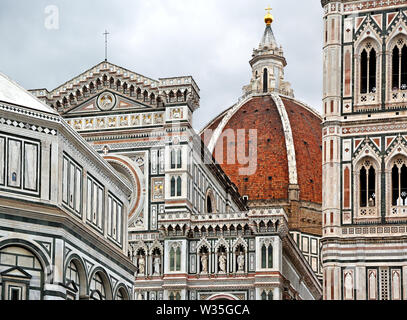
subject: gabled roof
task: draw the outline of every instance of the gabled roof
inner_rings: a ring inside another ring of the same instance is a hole
[[[39,111],[53,114],[58,116],[58,113],[50,107],[44,103],[39,100],[25,89],[2,73],[0,73],[0,102],[10,103],[11,104],[20,106]]]

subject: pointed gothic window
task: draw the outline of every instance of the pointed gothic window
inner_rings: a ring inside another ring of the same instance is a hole
[[[373,48],[370,53],[369,62],[369,86],[368,84],[369,93],[375,92],[376,88],[376,52]]]
[[[273,300],[273,295],[272,291],[269,291],[268,296],[268,300]]]
[[[267,93],[268,91],[268,72],[267,68],[264,68],[263,75],[263,93]]]
[[[364,48],[361,54],[361,63],[360,67],[361,73],[360,82],[361,80],[360,88],[360,92],[363,94],[368,93],[372,93],[376,92],[376,62],[377,62],[375,49],[371,48],[371,44],[368,43],[365,49]],[[370,51],[366,50],[370,48]]]
[[[397,159],[393,167],[392,172],[392,206],[407,206],[407,167],[403,159]]]
[[[177,168],[180,169],[182,168],[182,151],[180,148],[177,152]]]
[[[267,300],[267,295],[265,291],[263,291],[261,295],[261,300]]]
[[[270,245],[268,249],[268,267],[269,269],[273,268],[273,247]]]
[[[399,83],[400,69],[400,58],[399,49],[397,46],[393,49],[392,60],[392,86],[393,90],[398,90],[400,87]]]
[[[175,271],[181,271],[181,250],[179,246],[176,251],[176,266]]]
[[[207,199],[207,213],[213,213],[212,200],[210,196],[208,194]]]
[[[182,181],[181,177],[178,177],[177,180],[177,195],[179,198],[182,194]]]
[[[392,52],[392,90],[407,90],[407,47],[403,39],[399,39],[396,44]]]
[[[175,271],[175,251],[173,247],[170,250],[170,271]]]
[[[176,156],[175,151],[176,150],[171,150],[171,169],[175,169]]]
[[[370,163],[370,161],[366,161],[360,170],[360,207],[375,207],[376,197],[376,173],[374,167]]]
[[[401,51],[401,77],[400,86],[402,90],[406,90],[407,88],[407,46],[405,45],[404,45]]]
[[[263,244],[261,253],[262,257],[262,268],[265,269],[267,268],[267,249],[265,244],[264,246]]]
[[[366,50],[365,48],[362,52],[361,57],[361,93],[367,93],[367,72],[368,74],[367,67],[368,55]]]
[[[171,180],[171,197],[175,197],[176,182],[175,177],[172,177]]]

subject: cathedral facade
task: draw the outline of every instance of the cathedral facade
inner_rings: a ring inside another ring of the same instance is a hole
[[[324,300],[407,300],[407,202],[407,138],[406,134],[407,122],[406,113],[407,91],[407,2],[403,0],[375,1],[338,1],[322,0],[324,16],[323,161],[323,199],[323,231],[322,252]]]

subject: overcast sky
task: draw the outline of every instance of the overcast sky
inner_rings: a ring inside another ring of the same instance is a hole
[[[283,47],[288,64],[285,71],[285,79],[291,82],[296,98],[321,111],[322,70],[322,9],[319,0],[118,0],[112,1],[96,0],[0,0],[0,70],[27,89],[38,88],[53,89],[104,60],[104,38],[102,34],[106,28],[110,32],[108,61],[154,79],[173,76],[192,75],[201,90],[201,106],[194,116],[194,126],[198,131],[215,116],[235,103],[242,93],[242,87],[250,82],[251,75],[249,61],[254,47],[258,46],[265,28],[263,20],[265,9],[270,3],[275,20],[272,26],[277,42]],[[46,27],[47,18],[46,7],[54,4],[59,10],[59,29],[50,29]]]

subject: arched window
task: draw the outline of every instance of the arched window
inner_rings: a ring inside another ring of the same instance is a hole
[[[261,300],[267,300],[267,295],[265,291],[263,291],[261,295]]]
[[[360,170],[360,207],[375,207],[376,203],[376,172],[370,161],[366,160],[362,166]]]
[[[268,91],[268,72],[267,68],[264,68],[263,73],[263,93],[267,93]]]
[[[177,180],[177,195],[179,198],[182,194],[182,181],[181,177],[178,177]]]
[[[171,169],[175,169],[176,167],[176,157],[175,150],[171,150]]]
[[[170,154],[171,160],[171,169],[181,169],[182,167],[182,150],[180,149],[172,149]]]
[[[170,91],[169,96],[169,101],[170,103],[175,102],[175,95],[173,91]]]
[[[180,271],[181,269],[181,251],[180,247],[177,247],[176,254],[176,271]]]
[[[182,150],[180,149],[178,149],[177,154],[177,168],[180,169],[182,168]]]
[[[405,43],[404,39],[398,39],[394,48],[392,52],[392,90],[407,90],[407,46]]]
[[[207,213],[211,213],[213,212],[212,201],[211,197],[208,194],[207,199]]]
[[[123,287],[120,287],[117,291],[116,295],[115,300],[129,300],[129,297],[126,289],[122,286]],[[136,292],[135,297],[137,300],[137,294]]]
[[[69,283],[74,283],[79,292],[80,290],[80,285],[79,274],[78,269],[74,261],[72,260],[68,266],[67,268],[66,275],[66,281],[69,286]]]
[[[362,94],[369,93],[376,93],[376,65],[377,59],[375,50],[372,46],[370,42],[368,42],[363,50],[361,54],[360,69],[361,74],[360,77],[361,84],[360,85],[360,91]]]
[[[261,255],[262,267],[264,269],[268,268],[269,269],[273,268],[273,249],[272,244],[263,244],[261,251]]]
[[[35,254],[29,250],[25,248],[17,246],[10,246],[0,249],[0,267],[1,273],[2,296],[0,300],[26,300],[30,299],[37,300],[42,300],[42,290],[44,283],[45,274],[41,263]]]
[[[392,170],[392,206],[407,206],[407,168],[406,163],[403,159],[399,158],[394,163]]]
[[[116,300],[125,300],[124,297],[122,290],[123,289],[119,289],[117,293]]]
[[[172,247],[170,250],[170,271],[175,271],[175,249]]]
[[[174,292],[171,292],[169,296],[169,300],[175,300],[175,297]]]
[[[271,290],[270,290],[268,294],[268,300],[273,300],[273,294]]]
[[[269,245],[268,250],[268,268],[273,268],[273,249],[272,245]]]
[[[175,197],[176,182],[175,177],[172,177],[171,180],[171,197]]]
[[[181,300],[181,296],[179,292],[177,292],[175,298],[175,300]]]
[[[102,279],[98,272],[96,272],[93,277],[90,283],[91,297],[91,299],[96,300],[106,300],[106,298],[105,287]]]
[[[183,95],[179,89],[177,92],[177,100],[178,102],[182,102],[183,100]]]
[[[265,243],[262,247],[261,253],[262,255],[262,267],[263,269],[267,268],[267,249]]]

